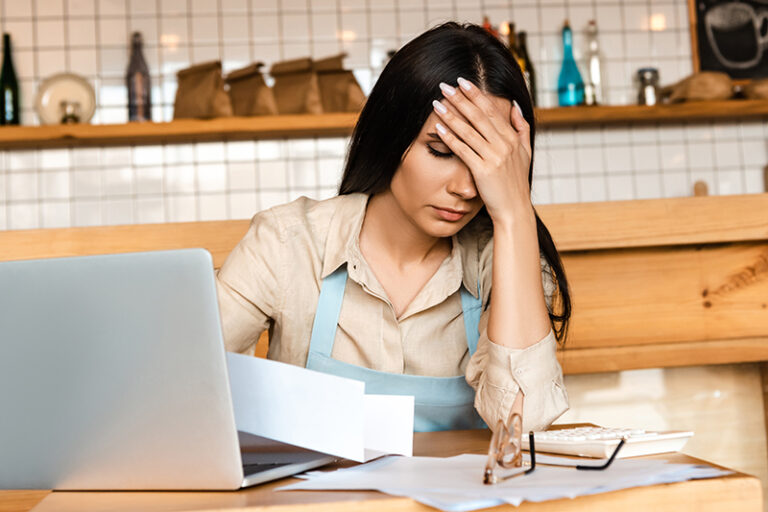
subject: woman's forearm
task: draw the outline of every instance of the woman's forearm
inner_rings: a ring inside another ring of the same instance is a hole
[[[535,216],[533,207],[521,207],[517,213],[504,222],[494,221],[494,238],[492,284],[488,330],[488,337],[492,342],[512,348],[525,348],[534,344],[546,336],[551,327],[543,289],[540,258]]]

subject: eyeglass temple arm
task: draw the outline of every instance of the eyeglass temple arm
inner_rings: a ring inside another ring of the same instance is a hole
[[[576,465],[576,469],[581,470],[602,470],[607,468],[613,461],[616,457],[619,451],[624,444],[626,439],[621,439],[619,443],[610,458],[604,464],[599,466],[589,465]]]
[[[529,433],[529,441],[530,463],[530,468],[525,471],[524,474],[529,474],[535,469],[536,465],[535,449],[534,438],[534,434],[531,430]]]

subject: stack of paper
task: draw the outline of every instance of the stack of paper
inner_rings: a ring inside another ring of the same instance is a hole
[[[494,485],[484,485],[482,479],[486,459],[485,455],[465,454],[448,458],[420,457],[387,457],[367,464],[331,472],[313,471],[305,475],[306,480],[283,487],[278,490],[378,490],[392,495],[407,496],[425,504],[447,511],[468,511],[509,503],[516,506],[525,501],[535,502],[607,492],[627,488],[713,477],[731,473],[708,465],[672,464],[662,460],[616,460],[607,470],[585,471],[569,467],[538,466],[532,473],[507,480]],[[554,464],[574,464],[572,459],[539,455],[536,462]],[[500,474],[509,474],[510,471],[502,469]]]
[[[241,431],[316,451],[361,462],[387,454],[412,455],[414,406],[414,396],[364,395],[365,384],[360,381],[335,376],[261,358],[231,353],[226,353],[236,426]]]

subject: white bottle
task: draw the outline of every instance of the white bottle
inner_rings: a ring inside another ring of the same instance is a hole
[[[597,36],[597,28],[595,20],[590,20],[587,29],[587,49],[586,56],[588,73],[585,82],[585,105],[597,105],[604,104],[604,92],[603,88],[601,60]]]

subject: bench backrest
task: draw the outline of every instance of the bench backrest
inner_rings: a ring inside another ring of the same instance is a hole
[[[644,200],[537,206],[537,211],[550,230],[562,257],[571,288],[574,310],[569,338],[560,355],[565,373],[582,373],[644,368],[758,361],[768,360],[768,194]],[[217,268],[248,229],[249,220],[10,231],[0,231],[0,261],[9,260],[197,247],[210,250]],[[263,355],[265,348],[261,341],[256,353]]]

